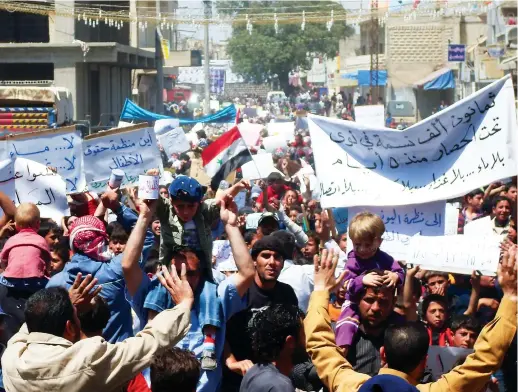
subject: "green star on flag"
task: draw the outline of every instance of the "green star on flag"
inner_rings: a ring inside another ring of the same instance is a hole
[[[217,163],[220,165],[222,165],[223,161],[221,158],[217,160]]]

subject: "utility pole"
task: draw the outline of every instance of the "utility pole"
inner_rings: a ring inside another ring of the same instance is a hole
[[[370,38],[370,92],[373,103],[376,103],[379,96],[379,35],[378,4],[378,0],[371,0],[371,15]]]
[[[156,14],[157,22],[155,32],[155,60],[157,72],[157,78],[156,82],[157,88],[156,101],[156,105],[155,112],[159,114],[163,114],[164,110],[163,97],[164,84],[163,67],[162,44],[162,35],[160,29],[160,0],[156,0]]]
[[[204,111],[207,115],[210,111],[210,69],[209,38],[209,19],[211,15],[212,9],[212,4],[210,0],[204,0],[205,25],[204,26],[204,65],[205,87],[205,96]]]

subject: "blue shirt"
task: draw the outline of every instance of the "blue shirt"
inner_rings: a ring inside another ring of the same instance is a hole
[[[222,378],[222,359],[225,339],[226,327],[226,323],[232,315],[246,308],[247,303],[246,296],[240,298],[234,280],[234,275],[222,281],[217,288],[217,292],[219,311],[222,317],[222,320],[216,334],[216,358],[218,362],[218,366],[215,370],[209,371],[202,369],[196,392],[215,392],[219,389]],[[138,317],[147,320],[147,309],[159,311],[172,307],[174,305],[169,295],[165,289],[158,289],[155,279],[151,281],[147,275],[143,273],[143,279],[136,294],[131,298],[130,302],[134,310]],[[176,346],[180,348],[192,351],[200,361],[202,356],[204,335],[202,329],[203,325],[200,322],[200,308],[204,307],[199,304],[200,299],[196,298],[196,302],[191,313],[191,327],[186,336]],[[197,292],[197,297],[201,295],[202,290]],[[140,323],[145,325],[145,321]]]
[[[106,262],[101,262],[90,258],[84,254],[76,253],[69,262],[65,264],[64,270],[53,276],[49,281],[46,287],[64,287],[68,289],[73,283],[78,273],[82,273],[83,277],[89,274],[98,279],[98,283],[102,286],[101,296],[105,299],[110,310],[110,318],[106,327],[103,332],[103,337],[111,343],[119,342],[129,337],[133,336],[132,323],[131,308],[125,296],[125,282],[121,264],[122,254],[116,256]],[[122,208],[117,212],[118,220],[129,232],[135,224],[138,218],[132,210],[122,205]],[[144,244],[144,249],[139,263],[142,269],[154,241],[154,235],[149,228],[146,233],[146,238]]]

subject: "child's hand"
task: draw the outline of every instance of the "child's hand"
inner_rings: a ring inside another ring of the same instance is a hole
[[[364,286],[373,287],[377,287],[381,286],[384,282],[384,277],[372,272],[362,277],[362,282]]]
[[[388,287],[392,287],[396,285],[398,283],[399,277],[397,273],[389,271],[384,271],[383,283]]]

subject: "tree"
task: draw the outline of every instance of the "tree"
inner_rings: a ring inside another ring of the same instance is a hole
[[[303,10],[309,15],[313,15],[317,12],[324,17],[330,16],[331,12],[344,14],[344,10],[339,4],[329,1],[221,1],[216,4],[220,13],[234,16],[243,19],[246,13],[252,21],[252,34],[248,31],[245,24],[234,25],[232,35],[228,42],[227,51],[233,61],[232,70],[241,75],[246,81],[260,84],[269,82],[277,77],[281,87],[287,94],[291,93],[292,89],[288,82],[289,72],[295,69],[299,66],[304,69],[310,69],[310,59],[316,56],[336,57],[339,46],[339,40],[351,35],[354,31],[342,21],[335,21],[329,32],[325,18],[317,22],[306,22],[304,31],[301,27]],[[275,30],[273,16],[276,12],[280,19],[282,14],[290,13],[292,19],[290,23],[279,22],[277,34]],[[254,18],[259,22],[254,24]],[[265,21],[264,17],[271,18]]]

